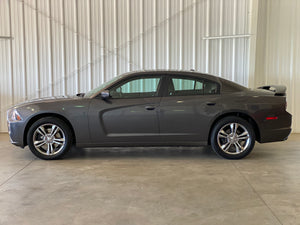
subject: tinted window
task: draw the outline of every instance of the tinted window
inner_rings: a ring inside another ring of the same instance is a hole
[[[199,81],[188,79],[184,79],[172,78],[172,81],[174,86],[174,90],[176,91],[193,90],[202,90],[203,88],[203,83]]]
[[[212,94],[218,94],[218,84],[214,82],[208,81],[204,81],[204,93],[205,95]]]
[[[137,78],[121,84],[114,87],[110,90],[110,94],[112,98],[140,98],[157,96],[158,88],[159,83],[161,79],[160,77],[145,77],[143,78]]]
[[[169,83],[168,90],[168,94],[171,95],[179,96],[188,95],[194,95],[213,94],[217,94],[218,92],[218,84],[214,82],[209,81],[190,78],[171,78]]]
[[[122,77],[124,75],[120,75],[116,77],[115,77],[112,79],[106,82],[94,89],[93,89],[85,94],[85,95],[83,96],[88,98],[92,96],[98,92],[102,89],[111,84]]]

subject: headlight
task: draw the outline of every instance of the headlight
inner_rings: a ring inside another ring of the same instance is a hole
[[[18,113],[17,109],[10,109],[12,110],[8,110],[7,113],[7,120],[10,122],[14,122],[21,121],[23,120],[19,113]]]

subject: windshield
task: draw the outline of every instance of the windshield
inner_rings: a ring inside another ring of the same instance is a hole
[[[99,92],[99,91],[107,86],[108,86],[114,82],[122,77],[122,75],[118,76],[117,76],[110,80],[106,82],[105,82],[99,86],[91,90],[84,95],[84,97],[87,97],[88,98]]]

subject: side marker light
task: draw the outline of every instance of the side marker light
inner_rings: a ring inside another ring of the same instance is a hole
[[[279,118],[277,117],[266,117],[266,120],[277,120]]]

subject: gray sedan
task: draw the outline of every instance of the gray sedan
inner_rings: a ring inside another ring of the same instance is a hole
[[[286,140],[291,131],[291,116],[286,110],[285,86],[266,86],[253,90],[249,89],[227,80],[215,76],[193,72],[173,71],[143,71],[125,74],[118,77],[85,94],[81,93],[71,97],[60,97],[34,100],[17,105],[7,111],[7,116],[9,133],[12,144],[22,147],[28,145],[33,154],[43,159],[56,159],[65,155],[73,144],[80,147],[119,146],[190,146],[211,145],[213,150],[224,158],[233,159],[239,159],[248,155],[254,147],[255,141],[262,143]]]

